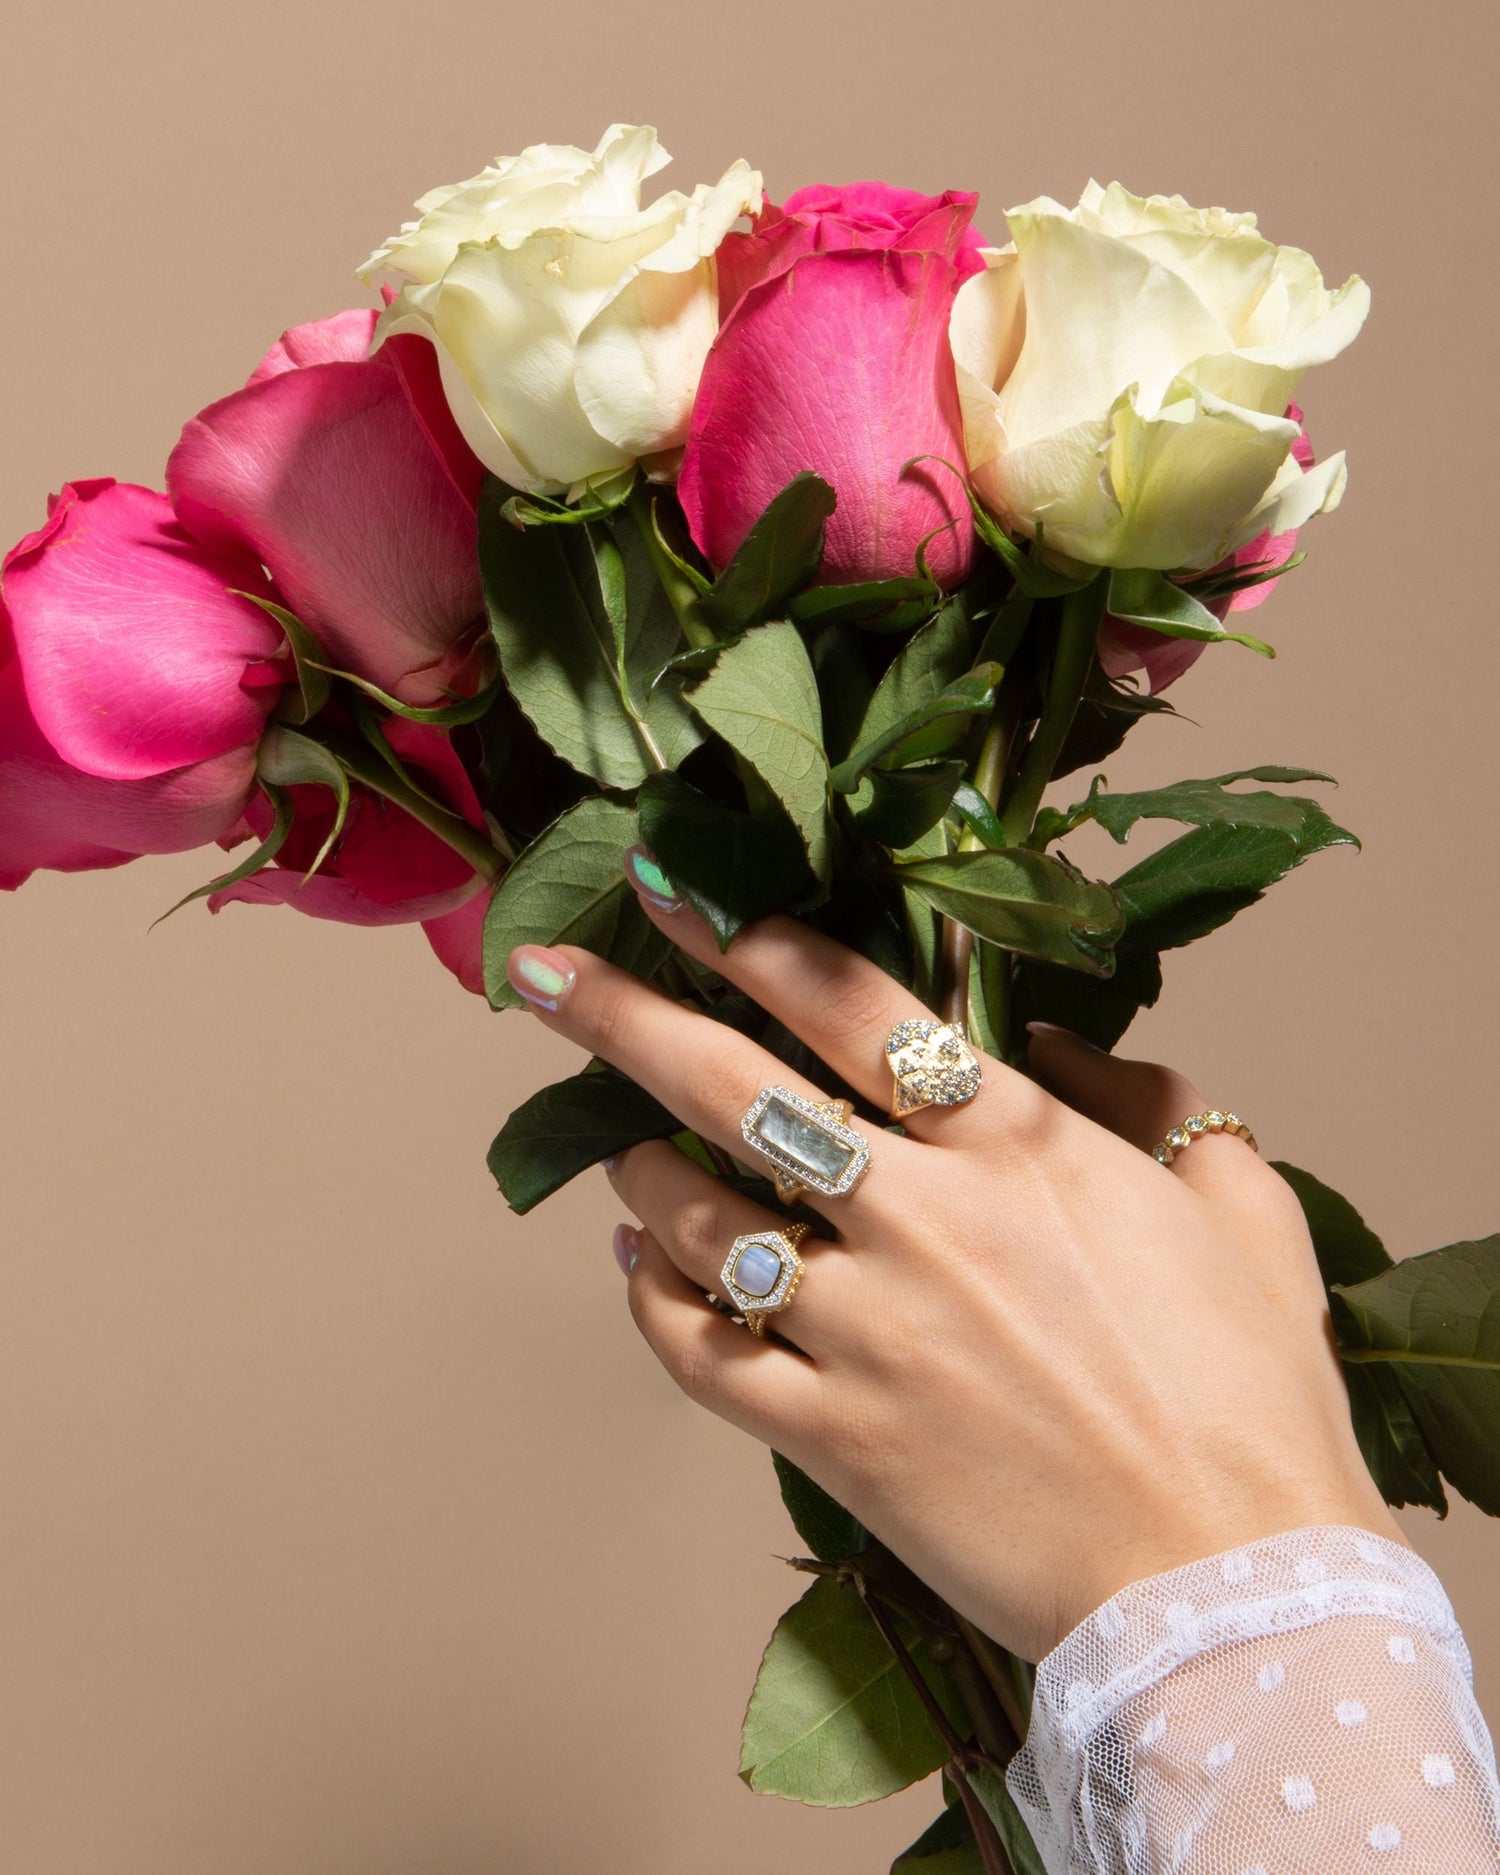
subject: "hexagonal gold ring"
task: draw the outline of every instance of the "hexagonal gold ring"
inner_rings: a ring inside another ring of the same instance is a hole
[[[780,1231],[770,1230],[741,1235],[734,1241],[720,1276],[729,1298],[753,1334],[763,1337],[767,1320],[790,1305],[806,1268],[796,1248],[810,1227],[797,1222]]]

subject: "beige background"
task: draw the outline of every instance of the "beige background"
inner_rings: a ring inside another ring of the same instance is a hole
[[[790,1546],[762,1453],[678,1400],[629,1326],[607,1242],[614,1213],[596,1176],[522,1223],[492,1193],[482,1154],[507,1106],[570,1065],[521,1015],[491,1018],[432,962],[416,932],[355,932],[253,907],[146,924],[206,871],[191,855],[91,877],[40,876],[0,908],[0,1869],[13,1875],[746,1875],[772,1868],[872,1875],[936,1807],[930,1790],[846,1816],[753,1799],[735,1779],[737,1719],[767,1628],[797,1586],[771,1555]],[[1286,760],[1330,767],[1366,853],[1327,855],[1170,972],[1167,1002],[1138,1038],[1253,1116],[1263,1142],[1344,1188],[1403,1252],[1500,1227],[1490,1060],[1495,1033],[1494,596],[1496,10],[1485,0],[1414,10],[1355,1],[1005,5],[991,0],[563,5],[57,0],[9,10],[0,31],[0,159],[8,208],[0,383],[0,536],[18,538],[64,478],[105,473],[153,483],[184,419],[237,384],[281,328],[365,299],[351,272],[422,191],[536,139],[592,141],[613,117],[656,121],[687,185],[748,154],[778,195],[814,178],[980,187],[991,231],[1006,203],[1104,178],[1258,210],[1268,231],[1374,283],[1374,318],[1352,357],[1306,387],[1316,442],[1350,449],[1351,497],[1267,612],[1277,664],[1225,649],[1181,689],[1196,722],[1146,730],[1115,782]],[[1500,1700],[1499,1534],[1464,1509],[1414,1532],[1453,1590],[1491,1700]]]

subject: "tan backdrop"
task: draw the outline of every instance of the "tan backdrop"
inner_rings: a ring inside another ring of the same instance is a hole
[[[936,1808],[932,1790],[843,1816],[754,1799],[735,1779],[737,1722],[766,1631],[798,1585],[773,1558],[790,1540],[762,1453],[681,1403],[631,1330],[607,1242],[614,1211],[596,1176],[522,1223],[493,1194],[482,1155],[507,1106],[570,1064],[523,1016],[490,1017],[434,964],[416,932],[357,932],[248,906],[146,925],[206,870],[194,855],[94,876],[41,876],[0,908],[0,1233],[0,1864],[8,1875],[757,1875],[770,1868],[873,1875]],[[1227,650],[1203,661],[1180,698],[1195,720],[1145,731],[1115,782],[1285,760],[1329,767],[1366,852],[1329,854],[1170,972],[1167,1004],[1137,1039],[1252,1115],[1263,1142],[1350,1192],[1402,1252],[1500,1227],[1489,1056],[1496,1029],[1493,709],[1500,663],[1493,618],[1495,343],[1496,10],[1485,0],[1413,10],[1369,0],[1013,5],[991,0],[513,5],[64,0],[8,11],[0,36],[0,148],[8,207],[0,399],[0,536],[17,539],[64,478],[105,473],[155,484],[182,421],[241,380],[281,328],[366,299],[351,272],[422,191],[537,139],[592,141],[612,118],[656,122],[688,185],[747,154],[778,196],[814,178],[980,187],[990,231],[1005,205],[1046,191],[1071,201],[1089,175],[1258,210],[1268,231],[1374,283],[1374,318],[1352,356],[1308,386],[1315,441],[1351,452],[1351,497],[1266,613],[1279,662]],[[1413,1531],[1454,1592],[1490,1699],[1500,1701],[1499,1533],[1463,1508]]]

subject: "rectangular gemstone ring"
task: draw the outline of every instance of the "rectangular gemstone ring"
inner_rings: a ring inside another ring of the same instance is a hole
[[[862,1176],[869,1162],[869,1143],[845,1123],[849,1105],[842,1101],[820,1103],[808,1099],[782,1086],[763,1089],[741,1119],[744,1140],[769,1162],[778,1197],[789,1203],[804,1189],[830,1197],[846,1195]]]

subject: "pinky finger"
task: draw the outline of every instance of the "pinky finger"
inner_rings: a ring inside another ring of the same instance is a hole
[[[650,1233],[623,1225],[615,1238],[620,1261],[627,1271],[629,1303],[636,1325],[673,1380],[691,1400],[772,1445],[797,1425],[806,1425],[819,1383],[815,1367],[804,1355],[773,1339],[759,1339],[712,1304],[701,1290],[687,1278]]]

